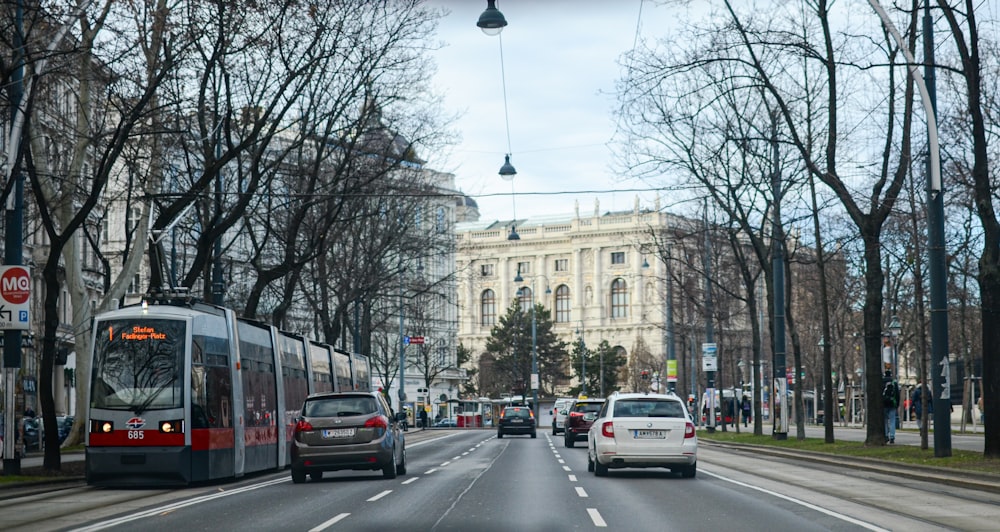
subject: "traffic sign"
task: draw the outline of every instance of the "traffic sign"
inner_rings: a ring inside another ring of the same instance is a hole
[[[0,329],[7,330],[29,330],[30,293],[31,283],[30,274],[27,268],[22,266],[0,266]]]
[[[412,344],[424,344],[426,339],[422,336],[412,336],[410,337],[409,338],[409,343]]]

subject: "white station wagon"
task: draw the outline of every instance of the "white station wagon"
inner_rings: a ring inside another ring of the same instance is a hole
[[[663,467],[679,473],[687,479],[696,475],[697,455],[697,438],[694,426],[682,400],[673,394],[617,393],[607,399],[588,433],[588,470],[601,477],[608,475],[609,469]]]

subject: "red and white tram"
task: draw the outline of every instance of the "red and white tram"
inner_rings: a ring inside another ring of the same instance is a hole
[[[150,301],[101,314],[95,318],[86,449],[86,477],[94,485],[180,485],[219,478],[238,477],[251,472],[283,468],[290,463],[290,446],[295,420],[307,394],[319,391],[370,390],[370,371],[367,359],[259,322],[237,318],[233,310],[190,300]]]

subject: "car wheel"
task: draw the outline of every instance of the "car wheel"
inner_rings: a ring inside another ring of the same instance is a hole
[[[502,439],[503,437],[503,433],[499,431],[498,430],[497,437],[498,439]]]
[[[395,454],[395,450],[394,448],[391,454],[391,458],[382,468],[383,478],[388,479],[392,479],[396,478],[397,474],[396,466],[397,467]]]
[[[555,423],[553,421],[552,428],[552,435],[556,435],[557,433],[557,431]]]
[[[603,464],[595,459],[594,466],[594,472],[597,477],[604,477],[608,476],[608,466]]]
[[[316,481],[322,480],[323,476],[323,472],[321,471],[314,471],[316,472],[311,472],[310,475],[311,480]]]
[[[306,475],[305,471],[295,468],[291,468],[291,475],[293,483],[300,484],[306,482]]]
[[[588,464],[587,468],[588,472],[594,472],[595,470],[595,464],[593,460],[592,460],[588,450]]]
[[[696,475],[696,464],[691,464],[693,465],[683,467],[681,470],[681,476],[684,478],[694,478]]]
[[[406,453],[404,447],[402,454],[402,461],[396,465],[396,471],[398,475],[405,475],[407,470],[406,467]]]
[[[575,439],[571,434],[567,432],[565,437],[564,438],[564,446],[568,448],[573,448],[575,444]]]
[[[537,438],[537,433],[534,431],[533,431],[530,436],[532,439]]]

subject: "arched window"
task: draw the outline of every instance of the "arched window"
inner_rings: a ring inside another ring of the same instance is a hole
[[[555,321],[558,323],[566,323],[571,321],[570,310],[570,291],[567,285],[559,285],[555,292]]]
[[[495,294],[492,289],[487,289],[482,293],[481,302],[481,326],[493,326],[496,321],[496,301]]]
[[[533,303],[533,296],[531,288],[527,287],[523,287],[518,290],[517,295],[519,304],[521,308],[525,311],[529,310]]]
[[[611,285],[611,318],[623,318],[627,317],[628,301],[628,290],[625,281],[620,278],[616,278]]]

